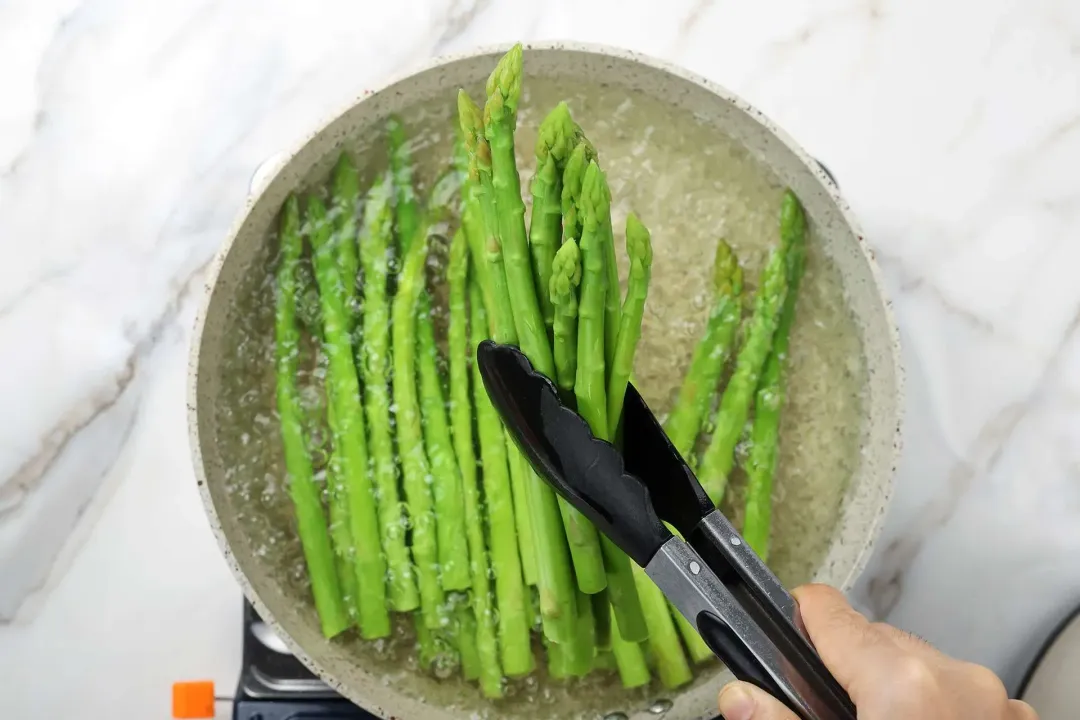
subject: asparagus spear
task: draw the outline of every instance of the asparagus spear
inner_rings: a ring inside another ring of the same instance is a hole
[[[530,513],[527,487],[530,480],[530,466],[508,433],[505,438],[507,448],[510,478],[513,498],[519,548],[523,578],[527,585],[534,586],[538,584],[538,572],[532,518]]]
[[[553,377],[553,360],[537,302],[524,231],[523,209],[513,150],[514,112],[520,95],[521,46],[516,46],[500,63],[489,81],[489,95],[484,119],[466,93],[459,92],[459,119],[469,159],[471,201],[478,209],[484,234],[492,308],[493,337],[499,343],[518,344],[540,372]],[[575,611],[574,580],[558,503],[553,491],[530,470],[525,492],[533,518],[533,535],[541,609],[545,634],[555,642],[569,640],[574,630]]]
[[[798,200],[789,189],[782,200],[781,223],[782,242],[789,245],[786,271],[788,288],[775,335],[773,347],[760,378],[756,397],[750,447],[746,468],[748,477],[746,507],[743,530],[743,536],[752,548],[764,559],[768,557],[771,514],[771,496],[777,456],[780,412],[784,399],[784,366],[787,355],[790,332],[794,319],[799,288],[805,265],[805,218]]]
[[[298,203],[295,196],[290,196],[284,206],[281,218],[281,261],[278,272],[277,299],[275,311],[275,332],[276,390],[289,492],[296,512],[298,530],[311,583],[314,600],[324,636],[332,637],[346,630],[351,623],[339,582],[334,553],[318,487],[315,482],[296,381],[298,366],[300,334],[296,322],[297,287],[296,272],[302,249]]]
[[[419,224],[419,207],[413,179],[413,170],[404,127],[399,117],[392,115],[386,124],[389,148],[389,162],[394,192],[394,204],[395,212],[394,231],[399,243],[399,251],[403,257],[408,251],[410,244],[415,237]]]
[[[557,251],[550,283],[550,293],[555,309],[555,354],[557,383],[567,393],[573,392],[577,365],[577,288],[581,279],[581,261],[577,243],[571,238]],[[578,587],[587,594],[594,594],[604,589],[607,583],[598,533],[585,517],[568,503],[560,499],[560,509],[569,543]]]
[[[478,366],[473,363],[473,390],[483,478],[483,487],[487,502],[491,564],[494,571],[500,645],[503,670],[511,676],[527,674],[535,667],[529,639],[530,622],[526,613],[525,586],[522,580],[503,432],[499,418],[484,389]],[[475,347],[487,337],[487,320],[478,285],[475,280],[469,284],[471,349],[475,353]]]
[[[576,241],[570,237],[556,252],[552,266],[549,288],[550,299],[554,309],[554,356],[557,384],[563,391],[572,392],[575,380],[577,364],[577,341],[578,289],[581,279],[581,262],[580,253]]]
[[[781,243],[771,254],[761,274],[752,316],[748,321],[743,344],[739,351],[734,372],[722,396],[716,420],[714,432],[699,468],[699,479],[714,503],[719,504],[726,488],[727,479],[734,463],[734,449],[746,423],[749,410],[762,368],[769,353],[787,291],[786,258],[794,235],[790,230],[790,224],[796,220],[791,212],[781,216]]]
[[[437,520],[435,524],[441,583],[444,590],[465,590],[470,584],[467,541],[464,524],[461,475],[454,454],[438,365],[438,358],[431,315],[431,300],[426,288],[421,287],[418,294],[416,328],[417,365],[420,389],[421,415],[424,422],[424,442],[431,470],[435,512]],[[402,253],[408,253],[419,223],[419,209],[412,181],[412,163],[403,125],[399,118],[392,118],[389,125],[396,222]]]
[[[564,654],[567,674],[571,676],[580,677],[587,675],[593,669],[593,663],[596,653],[596,629],[593,616],[593,610],[590,596],[579,590],[577,596],[577,625],[575,634],[570,643],[564,643],[566,649]]]
[[[455,457],[441,381],[437,364],[437,352],[430,312],[430,298],[424,291],[419,298],[420,313],[416,323],[419,387],[425,446],[430,464],[436,521],[437,542],[442,585],[445,590],[463,590],[470,587],[469,558],[465,524],[461,473]]]
[[[406,539],[404,520],[397,483],[397,468],[394,460],[390,416],[389,368],[390,360],[389,307],[387,295],[388,270],[387,257],[392,235],[392,216],[390,204],[390,188],[386,177],[378,177],[368,193],[360,239],[360,260],[364,276],[362,313],[364,342],[358,348],[358,359],[364,386],[364,397],[372,465],[372,475],[376,489],[383,550],[387,558],[390,603],[391,609],[401,612],[415,610],[419,605],[419,596]]]
[[[554,378],[554,363],[536,291],[524,221],[524,209],[514,151],[514,132],[516,125],[516,113],[521,93],[522,71],[522,48],[518,43],[499,62],[487,81],[487,100],[484,110],[484,134],[490,146],[494,198],[498,214],[498,238],[504,257],[504,267],[514,321],[521,349],[539,373]]]
[[[448,270],[450,318],[448,332],[449,371],[452,403],[451,414],[455,448],[462,476],[465,524],[467,529],[473,622],[480,686],[486,698],[502,697],[502,671],[498,651],[494,607],[489,576],[491,569],[484,536],[484,525],[478,483],[476,458],[473,443],[473,427],[472,404],[469,393],[469,362],[475,351],[468,333],[466,297],[468,293],[468,246],[465,232],[459,228],[451,243]]]
[[[606,369],[610,380],[616,370],[616,356],[618,344],[618,337],[621,327],[621,306],[620,302],[621,292],[614,243],[613,229],[610,211],[611,195],[605,176],[601,173],[604,180],[602,187],[609,210],[601,216],[601,235],[605,256],[605,271],[607,278],[607,291],[605,295],[605,353]],[[618,422],[618,417],[608,419],[610,423]]]
[[[416,308],[424,283],[424,267],[427,255],[427,232],[422,229],[417,231],[402,265],[392,309],[393,400],[396,407],[396,432],[405,496],[411,521],[411,538],[424,625],[431,629],[443,627],[447,621],[443,606],[444,598],[438,575],[438,554],[432,496],[428,481],[430,469],[423,445],[423,435],[416,381]]]
[[[308,199],[306,219],[313,248],[316,279],[319,285],[324,336],[324,350],[328,359],[327,390],[332,410],[329,414],[336,456],[347,495],[349,528],[353,544],[358,587],[358,622],[362,636],[366,638],[386,637],[390,632],[390,620],[386,605],[386,564],[381,551],[378,522],[370,479],[367,473],[368,456],[362,406],[349,332],[350,320],[345,301],[345,285],[339,272],[330,224],[322,201],[313,196]]]
[[[658,673],[662,683],[667,688],[675,688],[685,684],[692,679],[692,674],[684,653],[667,601],[661,590],[645,573],[641,568],[635,565],[633,569],[634,577],[644,613],[649,633],[648,642],[656,663]]]
[[[609,594],[606,589],[598,593],[591,595],[592,611],[596,628],[596,643],[598,651],[610,651],[612,640],[611,618]]]
[[[336,245],[340,270],[344,283],[346,306],[349,312],[353,328],[359,316],[359,309],[357,299],[357,289],[360,264],[357,240],[357,223],[356,216],[361,194],[357,169],[347,154],[342,152],[334,168],[331,183],[331,200],[329,210],[334,229],[334,244]]]
[[[561,239],[562,212],[561,208],[562,174],[567,157],[580,138],[580,129],[573,120],[565,102],[560,102],[540,124],[536,146],[536,169],[531,184],[533,202],[529,238],[533,261],[533,267],[544,321],[550,332],[554,323],[554,303],[546,290],[549,286],[552,272],[552,263]]]
[[[612,650],[623,687],[634,688],[649,684],[650,674],[644,653],[639,643],[626,640],[617,629],[612,634]],[[613,617],[612,626],[617,625],[617,620],[614,616],[614,607],[610,611]]]
[[[738,329],[741,313],[743,276],[738,261],[730,247],[724,240],[720,240],[716,252],[713,278],[715,295],[711,312],[704,332],[695,349],[673,410],[665,422],[665,430],[675,447],[683,457],[689,458],[721,376]]]
[[[582,227],[582,217],[580,209],[580,194],[585,171],[590,161],[596,159],[595,150],[582,135],[567,158],[563,172],[563,182],[561,194],[561,203],[563,222],[563,238],[580,240]]]
[[[517,345],[518,340],[504,265],[503,249],[498,225],[499,218],[496,206],[490,145],[484,135],[482,112],[463,89],[458,96],[459,122],[468,159],[467,212],[471,212],[481,239],[479,244],[483,249],[483,264],[486,268],[487,286],[483,291],[491,297],[488,304],[492,327],[492,337],[497,343]]]
[[[580,199],[583,216],[581,245],[582,265],[578,323],[578,365],[574,389],[579,411],[597,438],[611,439],[607,410],[604,339],[604,296],[606,283],[605,260],[601,234],[601,219],[607,211],[607,196],[604,190],[604,179],[595,161],[590,161],[584,176]],[[600,536],[600,542],[607,574],[607,584],[620,635],[631,643],[644,640],[648,634],[635,586],[629,558],[604,536]]]
[[[622,411],[626,388],[632,370],[636,348],[641,336],[641,326],[651,273],[652,251],[649,230],[631,213],[626,220],[626,245],[630,263],[630,272],[626,299],[621,311],[615,350],[613,354],[614,364],[609,373],[607,400],[608,407],[609,437],[615,437]],[[605,330],[607,326],[607,315],[605,311]]]

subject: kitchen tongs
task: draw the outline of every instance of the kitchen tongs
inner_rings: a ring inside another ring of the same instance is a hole
[[[478,346],[477,359],[486,390],[509,432],[539,475],[641,566],[737,678],[751,682],[779,699],[804,720],[855,720],[857,711],[844,690],[834,679],[803,634],[796,602],[711,501],[633,385],[627,387],[620,433],[623,451],[594,436],[583,419],[563,401],[552,382],[534,370],[526,357],[516,348],[487,341]]]

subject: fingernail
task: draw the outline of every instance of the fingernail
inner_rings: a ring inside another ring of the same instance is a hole
[[[722,689],[719,698],[719,709],[725,720],[752,720],[756,705],[754,698],[744,687],[737,683],[733,683]]]

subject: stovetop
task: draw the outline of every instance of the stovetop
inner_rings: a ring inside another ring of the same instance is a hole
[[[288,651],[287,647],[245,600],[243,616],[243,652],[242,669],[233,703],[233,720],[377,720],[375,716],[363,710],[337,693],[312,673]]]

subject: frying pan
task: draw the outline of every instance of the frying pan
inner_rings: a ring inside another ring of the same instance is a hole
[[[610,681],[590,678],[567,687],[545,685],[543,679],[513,684],[511,696],[492,707],[474,688],[454,679],[440,680],[414,671],[407,658],[411,640],[403,635],[371,644],[352,638],[323,639],[311,601],[282,476],[274,410],[271,349],[273,231],[279,207],[290,192],[308,190],[323,179],[342,148],[360,158],[385,156],[380,132],[388,115],[400,112],[421,137],[414,148],[420,177],[432,177],[449,152],[455,91],[462,86],[476,95],[504,48],[489,48],[440,60],[355,101],[291,151],[281,154],[252,192],[210,270],[204,303],[198,318],[189,369],[189,430],[198,486],[219,544],[244,593],[300,660],[345,697],[383,718],[466,718],[487,712],[499,717],[611,717],[688,719],[714,717],[716,692],[730,676],[718,664],[698,670],[694,683],[675,692],[653,687],[626,692]],[[663,62],[619,49],[553,42],[525,47],[526,93],[523,104],[518,157],[529,157],[527,107],[551,107],[556,88],[591,88],[570,105],[587,132],[596,126],[617,137],[621,123],[650,125],[655,131],[695,126],[677,138],[674,162],[698,163],[714,142],[728,150],[702,165],[702,183],[717,164],[757,164],[781,187],[790,186],[802,201],[811,224],[810,259],[831,269],[853,324],[862,386],[852,468],[827,478],[803,506],[777,516],[790,518],[778,531],[790,549],[777,572],[788,586],[813,579],[848,590],[866,563],[888,503],[900,444],[903,389],[897,331],[872,255],[836,186],[821,166],[759,112],[727,90]],[[640,387],[657,389],[649,404],[662,406],[679,379],[670,366],[686,366],[693,334],[663,336],[690,322],[695,282],[706,283],[700,268],[722,226],[689,233],[682,224],[653,223],[657,268],[678,255],[689,273],[684,282],[666,280],[656,269],[642,354],[652,369],[637,374]],[[656,186],[654,202],[663,203],[663,177],[651,174],[648,164],[615,166],[609,169],[615,196],[624,188]],[[626,97],[613,112],[601,111],[589,93]],[[831,417],[825,411],[813,422],[828,434]],[[678,244],[662,244],[666,235],[678,235]],[[368,180],[380,169],[363,166]],[[704,213],[701,223],[723,222]],[[794,507],[795,500],[781,500],[781,507]],[[649,332],[663,337],[649,345]]]

